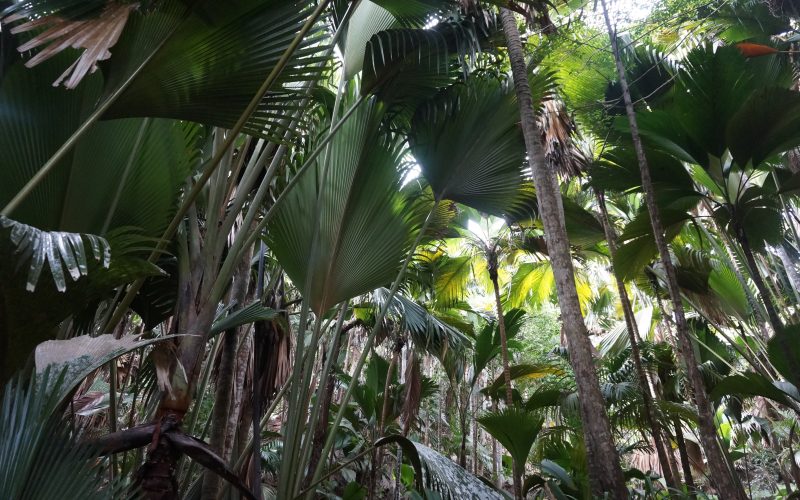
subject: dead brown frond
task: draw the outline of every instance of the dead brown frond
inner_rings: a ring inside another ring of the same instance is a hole
[[[27,61],[24,66],[31,68],[47,60],[69,48],[84,49],[80,57],[71,64],[52,85],[57,87],[63,83],[66,88],[74,89],[86,75],[95,72],[98,61],[107,60],[111,55],[110,48],[116,44],[125,26],[131,11],[139,7],[139,3],[122,3],[111,0],[98,17],[86,19],[67,19],[54,15],[29,20],[12,28],[9,32],[16,34],[41,29],[43,31],[18,47],[19,52],[25,52],[40,48],[39,52]],[[24,18],[20,15],[13,14],[1,20],[4,23],[12,24]]]
[[[569,178],[581,175],[587,163],[586,154],[575,140],[576,127],[572,118],[568,113],[562,100],[554,98],[545,100],[542,104],[542,109],[539,114],[539,124],[542,135],[542,142],[545,152],[545,157],[550,167],[555,170],[558,175]]]

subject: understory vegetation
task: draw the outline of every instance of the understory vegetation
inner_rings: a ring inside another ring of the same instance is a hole
[[[800,6],[791,0],[227,0],[0,0],[0,499],[106,498],[186,499],[391,499],[794,498],[800,493],[800,237]]]

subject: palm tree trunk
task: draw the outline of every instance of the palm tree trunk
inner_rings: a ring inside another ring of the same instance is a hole
[[[224,331],[222,340],[223,344],[216,385],[215,401],[212,412],[211,434],[209,442],[210,447],[222,457],[225,456],[226,441],[232,397],[235,391],[236,369],[236,361],[238,353],[240,328],[234,328]],[[240,309],[245,301],[249,285],[250,278],[252,250],[245,251],[236,273],[230,295],[230,301],[237,304],[234,309]],[[201,492],[202,499],[214,499],[218,497],[221,480],[219,475],[210,470],[205,472]]]
[[[500,475],[498,453],[497,444],[497,440],[493,437],[491,437],[492,447],[492,475],[495,486],[499,489],[502,488],[502,481]],[[492,407],[492,411],[497,411],[497,402],[493,401]]]
[[[639,346],[640,342],[638,328],[631,303],[623,281],[619,276],[614,265],[617,249],[617,235],[611,226],[604,195],[601,191],[594,191],[600,210],[602,223],[611,259],[618,291],[631,347],[631,354],[634,364],[643,399],[644,413],[650,428],[661,468],[668,486],[679,489],[680,485],[674,474],[668,458],[661,427],[655,414],[653,399],[647,374],[643,368]]]
[[[496,250],[491,248],[488,257],[488,268],[495,298],[496,312],[498,319],[498,328],[500,335],[504,379],[505,383],[506,405],[509,408],[513,406],[513,395],[511,381],[506,329],[504,320],[503,309],[499,289],[497,270],[498,264]],[[521,479],[517,473],[519,465],[514,460],[512,466],[513,472],[513,482],[515,495],[517,499],[522,499],[522,486]],[[466,436],[463,437],[462,449],[465,445]],[[462,431],[466,433],[466,425]]]
[[[578,389],[590,480],[593,494],[600,497],[607,493],[616,498],[627,498],[628,494],[611,430],[593,361],[588,333],[582,317],[575,284],[573,266],[562,212],[560,195],[555,188],[554,173],[548,170],[544,159],[539,130],[534,111],[524,54],[516,22],[512,13],[506,9],[501,9],[500,14],[508,45],[508,49],[520,111],[522,128],[531,167],[547,244],[556,282],[562,321],[568,340],[568,347]]]
[[[510,373],[510,366],[506,331],[502,304],[499,289],[497,270],[497,257],[493,254],[489,260],[489,272],[492,283],[495,300],[496,312],[498,319],[498,328],[500,336],[504,379],[505,383],[505,389],[506,405],[510,408],[513,404],[513,395],[511,378]]]
[[[477,465],[478,461],[478,445],[479,431],[477,423],[474,416],[472,422],[472,435],[473,439],[472,448],[472,471],[474,475],[478,474],[478,469]],[[477,396],[473,396],[472,400],[473,402],[473,415],[477,417],[478,409],[478,401]]]
[[[696,489],[693,478],[688,454],[685,441],[682,430],[682,425],[679,419],[676,416],[673,421],[675,428],[675,435],[677,444],[679,451],[680,459],[687,488],[690,494],[693,496]]]
[[[673,306],[677,328],[677,338],[681,353],[686,365],[700,419],[699,426],[701,440],[711,472],[711,477],[721,497],[728,499],[742,499],[746,498],[740,483],[730,469],[719,445],[712,411],[702,376],[698,368],[679,290],[676,271],[673,265],[665,238],[665,234],[656,200],[651,176],[647,160],[638,131],[638,125],[625,72],[619,53],[616,35],[612,27],[604,0],[600,0],[609,36],[622,91],[631,134],[635,149],[642,179],[642,185],[658,252],[666,273],[667,283]]]

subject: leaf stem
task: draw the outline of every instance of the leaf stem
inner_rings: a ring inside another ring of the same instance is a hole
[[[321,454],[321,458],[312,478],[312,484],[316,483],[320,478],[334,442],[338,427],[343,417],[361,371],[370,352],[376,336],[396,294],[416,250],[433,218],[441,200],[437,197],[427,216],[396,277],[381,309],[375,321],[375,325],[368,336],[356,366],[351,377],[351,381],[340,403],[338,412],[331,426]]]

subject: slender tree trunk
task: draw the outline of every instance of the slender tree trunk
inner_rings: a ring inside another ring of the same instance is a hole
[[[473,439],[472,448],[472,471],[474,475],[478,474],[477,468],[478,458],[478,449],[479,427],[476,422],[474,417],[473,417],[472,422],[472,435]],[[473,416],[475,416],[477,416],[478,412],[478,403],[477,396],[472,396],[473,408]]]
[[[491,438],[492,446],[492,469],[493,479],[497,488],[500,489],[502,488],[502,480],[500,474],[498,454],[497,440],[493,437]],[[497,402],[493,401],[492,407],[492,411],[497,411]]]
[[[693,497],[696,490],[692,474],[691,466],[682,429],[682,425],[679,419],[676,416],[673,420],[675,428],[676,441],[679,451],[680,459],[683,471],[685,482],[690,493]]]
[[[236,363],[239,347],[239,338],[240,328],[233,328],[224,332],[223,343],[217,378],[214,406],[212,412],[211,432],[209,442],[210,448],[224,458],[226,445],[232,397],[236,391]],[[237,304],[233,309],[240,309],[245,301],[249,287],[252,255],[252,250],[244,252],[235,275],[230,295],[230,301]],[[222,478],[211,470],[205,472],[200,496],[204,499],[214,499],[218,497]]]
[[[512,13],[506,9],[501,9],[501,18],[508,45],[508,49],[521,116],[521,123],[534,180],[548,250],[555,277],[562,320],[581,402],[580,409],[587,454],[588,468],[593,494],[601,496],[608,492],[613,498],[627,498],[628,494],[611,430],[593,361],[588,333],[582,317],[575,284],[573,266],[563,216],[560,194],[555,188],[554,173],[546,167],[538,124],[535,117],[524,54],[516,22]]]
[[[642,365],[638,327],[630,300],[624,282],[619,276],[614,265],[617,249],[617,236],[610,223],[603,193],[595,190],[595,194],[600,210],[602,223],[609,250],[618,291],[631,347],[631,356],[633,360],[643,400],[644,414],[651,431],[660,465],[668,486],[679,489],[680,484],[674,476],[663,439],[662,429],[655,414],[653,399],[647,374]]]
[[[465,469],[467,468],[466,459],[466,445],[468,429],[467,414],[466,405],[462,405],[463,409],[459,409],[460,413],[459,417],[460,445],[458,459],[459,466]]]
[[[388,366],[384,390],[384,395],[378,430],[377,437],[382,437],[385,431],[386,421],[389,415],[391,399],[390,394],[391,385],[393,374],[401,355],[404,343],[403,339],[398,337],[395,341],[392,351],[392,357]],[[377,486],[378,471],[381,469],[383,460],[383,448],[374,448],[372,452],[372,467],[369,498],[374,498],[374,493]]]
[[[628,120],[642,179],[642,185],[658,252],[664,268],[677,326],[677,338],[681,353],[686,365],[700,419],[699,426],[701,440],[711,472],[711,476],[721,497],[728,499],[745,499],[745,494],[737,478],[731,473],[724,455],[719,445],[712,411],[702,376],[698,368],[678,286],[677,275],[670,256],[656,200],[649,168],[638,130],[638,126],[625,72],[619,53],[616,35],[612,27],[606,7],[605,0],[601,0],[603,11],[623,95]]]
[[[510,365],[507,341],[507,337],[503,310],[498,281],[497,267],[498,265],[496,252],[493,249],[488,257],[488,268],[491,281],[493,286],[493,290],[495,301],[496,312],[498,320],[498,327],[501,343],[502,363],[503,373],[505,384],[505,402],[508,407],[513,406],[513,398],[512,383],[510,373]]]
[[[249,328],[244,329],[237,354],[236,367],[236,373],[230,407],[226,432],[225,443],[221,456],[226,462],[230,461],[232,455],[237,449],[237,435],[243,432],[246,440],[250,430],[251,419],[245,416],[245,387],[247,375],[251,368],[250,360],[252,355],[253,341]],[[250,410],[249,404],[247,410]],[[252,391],[252,387],[248,388]]]
[[[513,400],[512,383],[510,373],[509,355],[508,351],[507,338],[502,303],[499,289],[497,269],[498,265],[497,253],[495,249],[491,249],[488,256],[488,270],[493,287],[496,309],[496,313],[498,317],[498,329],[500,334],[503,370],[505,385],[505,401],[508,408],[513,407]],[[512,467],[513,471],[513,481],[514,491],[516,498],[521,499],[522,495],[522,486],[520,476],[516,473],[519,464],[513,463]],[[466,433],[466,425],[465,428],[461,430]]]

